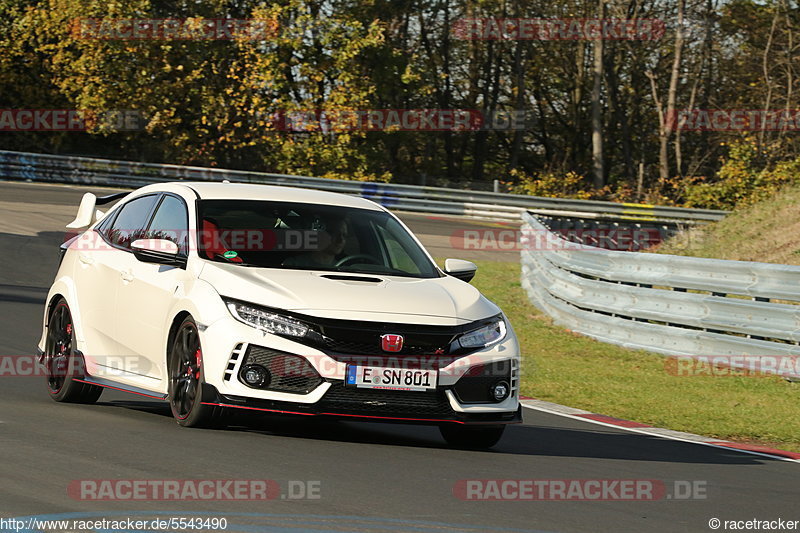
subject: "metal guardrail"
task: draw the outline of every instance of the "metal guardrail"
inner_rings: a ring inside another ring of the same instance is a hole
[[[522,285],[532,302],[559,324],[579,333],[613,344],[665,354],[687,356],[800,355],[800,305],[772,301],[800,302],[800,267],[796,266],[699,258],[609,250],[569,242],[553,234],[533,215],[526,212],[523,216],[521,249]]]
[[[643,204],[627,204],[597,201],[549,198],[435,187],[365,182],[199,167],[134,162],[115,160],[6,151],[0,151],[0,177],[15,179],[129,187],[137,187],[154,182],[183,180],[248,182],[319,189],[361,196],[373,200],[391,209],[517,220],[528,210],[555,216],[581,217],[585,218],[677,223],[689,225],[718,220],[727,215],[725,211],[654,206]]]

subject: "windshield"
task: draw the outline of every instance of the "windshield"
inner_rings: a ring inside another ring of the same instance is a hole
[[[257,267],[379,274],[426,278],[436,277],[440,275],[436,267],[406,229],[393,217],[386,212],[327,205],[281,202],[242,200],[200,200],[199,205],[199,253],[201,257],[213,261]]]

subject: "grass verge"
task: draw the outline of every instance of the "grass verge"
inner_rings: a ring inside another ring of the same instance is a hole
[[[773,446],[792,451],[800,451],[800,419],[797,415],[797,395],[800,385],[772,376],[726,377],[698,376],[677,376],[667,370],[665,356],[632,350],[597,341],[553,325],[549,318],[530,304],[520,285],[520,265],[515,263],[476,261],[480,268],[473,284],[500,307],[508,316],[519,338],[522,354],[522,394],[540,399],[656,426],[729,440]]]
[[[751,261],[796,265],[800,265],[800,196],[800,187],[787,187],[767,200],[737,209],[722,220],[681,233],[652,250],[658,253],[719,259]]]

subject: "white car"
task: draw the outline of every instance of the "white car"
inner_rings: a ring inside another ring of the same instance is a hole
[[[384,207],[365,199],[321,191],[250,184],[175,181],[99,199],[87,192],[70,227],[82,231],[62,246],[61,264],[48,296],[39,348],[51,398],[60,402],[94,402],[106,387],[168,401],[178,423],[186,427],[221,424],[232,409],[438,425],[447,442],[458,447],[490,447],[498,442],[506,425],[522,421],[519,403],[519,344],[503,312],[467,282],[476,274],[474,263],[448,258],[442,271],[407,227]],[[105,214],[96,205],[120,200]]]

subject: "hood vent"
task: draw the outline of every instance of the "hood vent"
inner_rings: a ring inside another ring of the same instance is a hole
[[[382,279],[373,277],[352,276],[344,275],[338,275],[333,274],[329,275],[321,275],[320,277],[333,280],[342,281],[360,282],[375,283],[379,283],[383,281]]]

